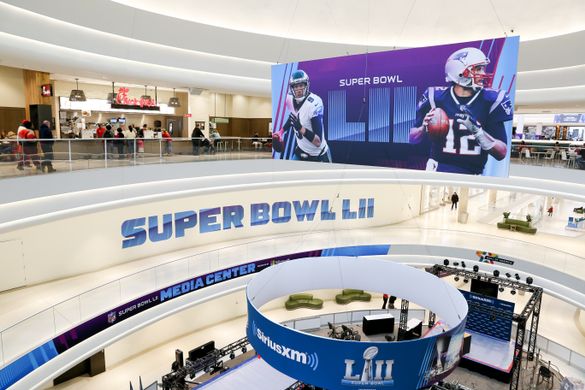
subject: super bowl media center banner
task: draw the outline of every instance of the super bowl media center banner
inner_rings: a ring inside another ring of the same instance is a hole
[[[272,82],[273,158],[288,159],[357,164],[493,176],[508,176],[517,64],[519,36],[437,46],[364,54],[276,65],[272,67]]]

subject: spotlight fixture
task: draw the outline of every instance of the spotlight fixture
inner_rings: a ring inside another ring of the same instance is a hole
[[[464,268],[466,268],[466,265],[464,261],[461,262],[461,267]]]
[[[168,104],[169,107],[181,107],[179,99],[177,98],[175,92],[175,88],[173,88],[173,97],[170,98]]]
[[[468,283],[469,281],[469,280],[465,278],[463,281],[464,283]]]
[[[115,92],[115,84],[116,83],[112,82],[112,92],[110,93],[108,93],[107,98],[108,103],[113,104],[117,103],[116,102],[117,95]]]
[[[75,78],[76,84],[76,89],[72,90],[70,94],[69,100],[77,102],[78,101],[82,101],[80,102],[86,101],[86,97],[84,91],[79,89],[78,82],[78,78]]]
[[[515,295],[516,293],[516,291],[515,290],[511,290],[510,294],[511,292],[511,295]]]
[[[455,276],[454,281],[457,282],[461,279],[457,276]]]
[[[246,353],[247,351],[247,349],[244,345],[244,347],[242,347],[241,351],[243,352],[241,353]]]
[[[533,278],[529,276],[529,277],[526,278],[526,282],[529,286],[530,285],[533,283]]]
[[[511,274],[507,272],[505,275],[508,279],[509,278],[512,276]]]
[[[494,278],[495,277],[499,277],[500,273],[500,271],[496,269],[496,270],[493,271]]]
[[[521,279],[518,273],[515,274],[515,279],[518,281]]]
[[[479,271],[479,267],[478,265],[474,265],[473,267],[473,271],[477,273]]]
[[[147,94],[147,85],[143,86],[145,87],[145,91],[144,95],[141,96],[141,99],[144,100],[151,100],[151,96]]]
[[[504,287],[500,287],[498,288],[499,292],[504,292]]]
[[[458,262],[454,262],[453,264],[455,267],[459,266],[459,263]]]
[[[231,360],[235,359],[235,355],[236,356],[234,352],[231,352],[229,356]]]
[[[444,259],[443,262],[444,265],[447,266],[449,265],[449,260],[448,259]]]

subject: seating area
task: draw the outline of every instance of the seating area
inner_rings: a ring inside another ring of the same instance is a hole
[[[364,301],[369,302],[371,299],[371,294],[367,293],[362,290],[350,289],[343,289],[341,294],[336,295],[335,299],[338,304],[347,304],[354,301]]]
[[[294,294],[290,295],[288,300],[285,303],[285,308],[288,310],[293,310],[301,308],[317,309],[321,309],[323,306],[323,299],[314,298],[313,294],[301,293],[298,294]]]
[[[513,231],[518,231],[531,234],[536,234],[537,229],[531,226],[531,219],[527,217],[526,221],[515,219],[508,218],[509,213],[504,213],[504,218],[503,222],[498,222],[497,227],[501,229],[507,229]]]

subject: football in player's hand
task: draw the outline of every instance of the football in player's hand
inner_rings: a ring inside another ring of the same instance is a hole
[[[439,108],[435,108],[429,121],[427,125],[427,130],[429,134],[432,138],[439,139],[443,139],[447,134],[449,130],[449,119],[446,113],[443,109]]]
[[[283,130],[281,130],[281,131],[273,133],[272,136],[272,145],[275,152],[282,153],[284,150],[284,143],[282,138],[282,134]]]

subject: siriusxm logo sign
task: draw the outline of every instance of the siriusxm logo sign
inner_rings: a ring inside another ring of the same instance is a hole
[[[314,353],[310,354],[305,352],[301,352],[282,344],[276,342],[270,339],[270,337],[264,334],[261,329],[256,327],[255,322],[253,325],[253,333],[262,343],[275,352],[283,357],[304,365],[309,366],[314,371],[316,370],[319,364],[318,354]]]
[[[379,351],[377,347],[373,346],[366,349],[363,354],[364,363],[361,374],[354,374],[354,366],[357,361],[350,359],[345,359],[345,374],[341,382],[342,384],[347,385],[363,387],[364,386],[373,386],[377,387],[384,386],[391,386],[395,383],[392,377],[393,360],[374,360]]]

